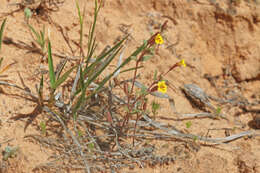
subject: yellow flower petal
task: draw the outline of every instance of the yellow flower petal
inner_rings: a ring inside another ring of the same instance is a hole
[[[159,81],[157,85],[158,85],[158,91],[164,93],[168,92],[167,91],[167,84],[166,86],[165,81]]]
[[[186,64],[183,58],[182,60],[178,63],[184,67],[186,67]]]
[[[164,41],[161,35],[159,34],[157,34],[155,38],[155,43],[158,44],[163,44]]]

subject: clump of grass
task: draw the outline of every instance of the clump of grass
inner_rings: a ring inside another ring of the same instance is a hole
[[[133,136],[133,147],[134,145],[137,124],[141,117],[148,112],[147,107],[149,94],[164,98],[168,98],[167,94],[168,82],[164,79],[166,75],[176,67],[185,66],[185,61],[176,62],[168,71],[159,75],[155,74],[153,81],[147,86],[138,83],[137,78],[139,69],[143,67],[141,64],[151,59],[154,55],[154,50],[160,46],[164,41],[161,34],[165,30],[167,22],[163,24],[161,30],[153,34],[150,38],[145,41],[125,59],[122,58],[123,50],[125,42],[128,38],[128,35],[111,47],[99,55],[95,57],[97,43],[95,34],[96,24],[101,5],[95,0],[95,6],[93,24],[90,26],[87,43],[87,54],[84,53],[83,34],[84,29],[83,22],[84,18],[78,3],[76,3],[80,26],[79,49],[80,47],[80,58],[74,66],[68,69],[63,65],[56,74],[52,51],[52,44],[50,38],[45,40],[45,29],[38,32],[28,23],[29,28],[33,34],[35,40],[40,47],[43,53],[45,52],[45,44],[47,44],[48,65],[49,73],[48,77],[49,81],[49,93],[48,97],[44,98],[44,92],[45,80],[43,74],[37,89],[38,96],[36,100],[38,104],[35,109],[39,114],[44,110],[48,112],[58,120],[65,130],[70,136],[79,151],[85,165],[87,173],[90,169],[86,160],[79,140],[85,140],[89,145],[87,146],[88,150],[93,151],[101,148],[86,127],[84,133],[77,129],[78,125],[77,123],[81,124],[83,120],[77,120],[80,116],[82,119],[82,112],[88,112],[85,110],[92,106],[92,102],[97,102],[99,95],[107,96],[109,101],[106,106],[106,120],[110,125],[109,130],[116,130],[116,140],[115,145],[118,145],[119,138],[125,137],[129,134],[128,130],[130,125],[128,120],[135,120]],[[126,100],[123,101],[123,105],[127,110],[117,118],[118,120],[114,121],[115,118],[111,110],[113,100],[112,97],[112,88],[119,87],[126,96]],[[70,86],[71,92],[65,92],[63,97],[69,98],[63,102],[61,106],[57,106],[57,100],[58,91],[70,76],[72,78],[72,82]],[[120,53],[119,62],[117,67],[103,78],[100,77],[104,71]],[[119,74],[125,72],[133,72],[133,77],[130,82],[119,82]],[[155,116],[160,106],[156,103],[152,103],[152,112]],[[46,124],[41,122],[40,127],[43,134],[46,134]],[[70,132],[67,125],[72,119],[74,133]],[[131,61],[135,61],[135,67],[124,69]],[[31,121],[37,116],[30,114]],[[84,138],[86,132],[90,138]],[[93,124],[96,125],[103,122]]]
[[[30,23],[29,25],[29,20],[32,16],[32,12],[31,9],[26,7],[24,10],[24,15],[26,24],[28,27],[30,31],[31,35],[33,39],[40,48],[42,54],[45,54],[46,41],[45,30],[45,26],[43,26],[42,30],[38,31],[36,31],[36,30]]]
[[[29,118],[29,123],[33,121],[36,116],[44,111],[48,113],[52,117],[47,121],[41,121],[40,125],[40,129],[43,135],[47,135],[47,127],[53,120],[60,123],[58,129],[54,126],[48,129],[52,130],[60,137],[58,141],[52,140],[46,140],[46,137],[30,135],[27,136],[46,144],[48,144],[57,151],[58,155],[54,155],[54,160],[42,166],[45,170],[48,166],[56,170],[48,172],[54,172],[61,171],[60,168],[68,170],[73,169],[84,169],[89,173],[95,169],[101,172],[117,172],[114,170],[126,166],[131,166],[136,162],[140,167],[144,167],[143,162],[144,160],[153,165],[156,163],[163,164],[176,159],[176,157],[173,158],[155,155],[154,149],[157,147],[148,143],[153,139],[168,139],[177,137],[185,140],[189,138],[195,141],[200,140],[210,142],[219,143],[234,140],[234,138],[222,139],[211,139],[181,132],[169,124],[166,126],[150,119],[147,112],[152,112],[155,118],[159,111],[160,105],[154,102],[149,106],[148,94],[161,98],[168,98],[170,103],[175,104],[167,94],[168,88],[172,88],[166,78],[167,74],[176,68],[182,66],[186,66],[184,60],[175,63],[166,71],[159,74],[155,71],[153,79],[146,86],[138,81],[139,69],[143,68],[142,64],[154,57],[154,50],[159,50],[159,46],[164,43],[163,35],[167,22],[163,24],[161,29],[146,40],[127,57],[124,59],[123,54],[128,36],[125,37],[110,48],[96,56],[97,41],[95,35],[96,22],[101,5],[95,0],[95,4],[94,19],[89,31],[87,43],[83,44],[83,36],[84,28],[83,24],[84,16],[78,3],[76,3],[80,26],[79,45],[80,50],[78,62],[72,67],[66,69],[66,63],[68,59],[59,68],[55,67],[51,39],[45,39],[45,31],[36,32],[34,28],[28,25],[33,34],[36,41],[43,53],[47,44],[48,64],[49,72],[48,77],[42,75],[37,90],[37,96],[25,89],[16,85],[9,85],[26,91],[37,104],[33,112],[27,115],[22,114],[20,117],[25,118]],[[101,75],[105,70],[119,54],[119,62],[115,69],[102,78]],[[120,81],[119,75],[126,72],[132,73],[132,79]],[[115,88],[120,90],[125,97],[120,98],[112,92]],[[63,89],[63,84],[69,85],[70,92],[66,91],[62,93],[58,91]],[[123,69],[133,60],[135,65],[133,68]],[[9,147],[6,158],[14,156]],[[151,131],[155,128],[164,131],[163,133]],[[192,124],[189,120],[186,124],[186,128],[190,128]],[[98,106],[100,110],[92,110],[93,106]],[[44,88],[48,88],[49,93],[45,95]],[[132,146],[127,138],[132,136]],[[135,139],[138,139],[139,144],[135,146]],[[66,83],[69,77],[71,81]],[[220,109],[215,113],[221,113]],[[4,59],[0,59],[0,65],[3,60]],[[61,96],[66,99],[60,99]],[[124,106],[125,110],[121,111]],[[64,131],[60,130],[61,126]],[[87,44],[87,48],[83,47]]]
[[[33,26],[31,26],[28,22],[28,26],[31,31],[33,35],[33,38],[38,45],[40,46],[41,50],[41,51],[44,55],[45,51],[46,40],[45,35],[45,26],[43,26],[42,30],[41,30],[38,32],[35,30]]]
[[[163,43],[164,41],[161,35],[166,26],[167,22],[164,23],[160,32],[155,33],[122,62],[118,64],[117,68],[109,74],[103,79],[99,78],[101,74],[122,50],[124,42],[129,37],[127,36],[110,48],[98,56],[94,59],[92,58],[97,46],[95,35],[95,31],[97,18],[101,6],[95,1],[94,23],[90,26],[89,35],[87,46],[88,50],[86,56],[84,56],[83,39],[83,20],[84,18],[79,7],[78,3],[76,3],[80,26],[80,36],[79,43],[82,57],[79,64],[78,64],[67,71],[61,76],[55,76],[51,46],[51,41],[48,42],[48,50],[47,48],[48,58],[49,72],[50,86],[51,90],[47,106],[48,106],[51,110],[55,103],[55,92],[70,75],[74,69],[78,69],[73,82],[72,90],[69,102],[66,104],[71,111],[76,122],[78,112],[82,107],[86,107],[92,97],[96,95],[105,87],[106,83],[111,82],[111,79],[117,80],[118,71],[123,68],[131,61],[135,61],[135,67],[122,71],[125,72],[134,71],[133,78],[130,87],[128,83],[124,83],[123,91],[127,97],[125,105],[127,111],[120,124],[112,124],[115,126],[119,126],[122,132],[126,132],[124,130],[128,125],[129,119],[135,118],[135,130],[137,123],[144,113],[147,113],[147,104],[148,102],[147,95],[158,91],[165,95],[167,89],[167,85],[163,77],[169,72],[178,66],[185,65],[184,61],[176,63],[166,72],[155,77],[155,80],[151,83],[149,87],[143,86],[140,92],[136,93],[134,87],[136,83],[137,73],[141,66],[140,64],[148,60],[153,57],[155,48]],[[155,116],[160,105],[154,103],[152,106],[152,111]],[[93,90],[91,84],[97,85]],[[112,117],[107,120],[113,122]],[[39,86],[43,86],[42,82]],[[133,146],[134,144],[134,137],[133,139]]]

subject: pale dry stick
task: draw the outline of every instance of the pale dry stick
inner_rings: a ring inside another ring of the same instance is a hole
[[[78,120],[80,121],[84,121],[88,122],[88,123],[96,126],[102,128],[107,128],[105,129],[109,130],[109,123],[102,123],[102,124],[99,122],[95,122],[95,119],[91,118],[92,117],[87,117],[79,114],[78,116]]]
[[[215,118],[217,117],[212,115],[214,114],[206,112],[202,112],[200,113],[174,113],[176,114],[180,116],[181,117],[177,117],[181,119],[184,118],[203,118],[204,117]]]
[[[238,134],[237,134],[222,138],[206,138],[201,136],[190,134],[186,134],[181,132],[177,130],[171,129],[164,127],[163,126],[161,123],[156,122],[151,119],[145,114],[143,114],[143,118],[147,121],[152,125],[157,128],[166,132],[166,134],[180,137],[193,139],[197,139],[201,141],[210,142],[214,144],[220,144],[229,142],[242,137],[250,135],[258,135],[253,131],[248,131],[242,132]]]
[[[163,132],[162,133],[158,132],[156,132],[149,130],[139,130],[140,133],[143,133],[140,135],[141,134],[136,134],[136,136],[141,136],[143,138],[156,139],[171,138],[177,138],[172,136],[172,135],[167,134]],[[151,134],[149,135],[142,135],[144,133],[147,134]]]
[[[150,134],[150,136],[146,135],[142,137],[142,139],[146,139],[150,140],[152,139],[159,140],[172,141],[174,140],[175,142],[177,138],[180,141],[184,141],[182,142],[186,141],[189,142],[192,140],[188,138],[179,137],[171,135],[167,134],[169,133],[161,132],[156,132],[148,130],[139,130],[140,133],[145,134]],[[233,147],[229,145],[226,142],[225,145],[227,145],[233,149],[231,150],[236,150],[240,148],[238,147]],[[207,144],[206,142],[205,144]]]
[[[76,88],[78,84],[78,82],[80,78],[80,69],[81,67],[80,66],[82,65],[81,63],[79,67],[78,68],[77,73],[74,81],[72,87],[70,95],[70,107],[72,104],[72,102],[74,98],[74,94],[76,93]]]
[[[85,154],[83,153],[82,148],[80,144],[77,139],[72,133],[66,126],[60,117],[49,109],[47,106],[44,106],[43,109],[45,111],[56,117],[60,122],[64,129],[72,138],[75,144],[77,145],[80,152],[80,154],[82,158],[85,165],[85,169],[87,173],[91,173],[89,165],[85,158]]]
[[[119,59],[117,65],[117,69],[122,63],[123,56],[126,48],[126,46],[125,44],[120,54]],[[114,73],[113,78],[114,78],[119,75],[120,71],[120,69],[119,69]]]

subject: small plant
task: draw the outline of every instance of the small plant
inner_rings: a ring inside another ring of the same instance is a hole
[[[95,147],[94,142],[93,144],[92,142],[88,144],[88,149],[92,151]]]
[[[216,112],[217,115],[220,115],[222,110],[221,111],[221,107],[217,107]]]
[[[19,147],[14,147],[6,146],[3,152],[3,160],[6,161],[10,158],[12,158],[16,156],[19,149]]]
[[[46,134],[46,123],[43,121],[41,121],[40,124],[41,133],[45,136]]]
[[[187,122],[186,123],[186,128],[190,128],[192,124],[192,123],[193,122],[189,121]]]
[[[154,100],[152,103],[152,112],[155,120],[155,117],[157,113],[157,112],[160,108],[160,104],[155,102]]]
[[[146,113],[147,105],[147,95],[157,92],[157,96],[159,92],[162,95],[166,94],[167,90],[167,84],[166,80],[163,79],[164,76],[175,68],[181,66],[186,66],[185,61],[183,60],[174,64],[168,71],[157,76],[157,73],[155,73],[154,78],[155,80],[150,83],[149,87],[143,86],[141,88],[141,92],[134,92],[134,87],[136,83],[136,81],[137,71],[140,63],[144,61],[144,57],[148,55],[152,55],[152,51],[150,51],[154,49],[154,46],[162,44],[164,42],[162,37],[160,33],[165,29],[167,22],[165,22],[162,27],[160,32],[158,32],[151,36],[149,40],[145,41],[144,41],[143,45],[138,48],[130,57],[131,59],[136,61],[136,65],[134,71],[134,75],[131,86],[129,87],[127,83],[124,84],[123,90],[125,94],[127,97],[127,101],[126,105],[127,109],[126,113],[124,116],[123,121],[120,125],[122,130],[123,130],[125,126],[126,128],[128,123],[130,118],[131,118],[135,115],[136,119],[134,120],[136,121],[134,129],[134,134],[135,136],[136,129],[136,125],[139,120],[142,116],[142,115]],[[134,145],[134,136],[133,138],[133,147]],[[152,112],[154,111],[152,105]],[[156,107],[154,104],[154,108]],[[137,93],[139,94],[134,94]]]
[[[81,130],[77,130],[77,133],[78,137],[82,137],[83,136],[83,132]]]
[[[49,106],[52,107],[54,103],[54,95],[56,90],[69,76],[74,69],[78,67],[76,66],[75,66],[71,68],[61,76],[56,76],[55,71],[54,73],[54,68],[52,55],[51,44],[49,40],[48,47],[48,64],[49,70],[50,86],[51,88],[50,93]],[[64,69],[62,68],[60,72]]]
[[[28,23],[30,18],[31,18],[32,15],[32,11],[30,9],[26,7],[24,10],[24,14],[26,22]]]
[[[31,26],[28,22],[27,24],[32,34],[32,36],[35,42],[40,46],[41,50],[41,51],[44,55],[45,51],[45,46],[46,42],[45,35],[45,26],[42,27],[44,28],[40,31],[38,32],[33,28],[35,27]]]
[[[32,13],[31,9],[26,7],[24,10],[24,15],[26,23],[31,33],[33,40],[39,45],[41,49],[41,53],[45,54],[46,39],[45,36],[45,26],[43,26],[42,31],[41,29],[38,33],[33,26],[29,24],[29,19],[31,18],[32,14]]]

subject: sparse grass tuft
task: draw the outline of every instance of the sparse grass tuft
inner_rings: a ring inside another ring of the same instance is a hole
[[[45,52],[46,41],[45,34],[45,28],[43,25],[43,29],[41,31],[37,32],[34,28],[35,27],[31,26],[28,22],[27,24],[32,34],[32,36],[35,42],[39,45],[41,49],[41,53],[44,54]]]

